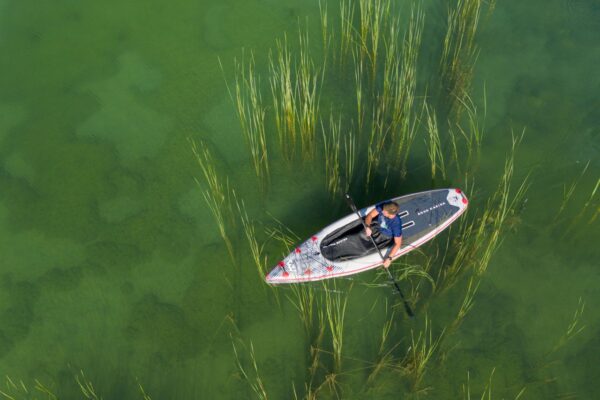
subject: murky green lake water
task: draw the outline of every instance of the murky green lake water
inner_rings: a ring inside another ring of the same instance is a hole
[[[32,391],[36,378],[63,399],[82,397],[74,377],[82,371],[103,399],[140,398],[138,382],[153,399],[226,399],[255,398],[251,387],[241,378],[231,342],[251,376],[250,342],[269,398],[286,399],[302,395],[309,375],[310,345],[297,311],[289,300],[291,289],[267,287],[251,261],[241,226],[233,235],[237,263],[231,260],[194,178],[202,176],[187,138],[206,142],[222,174],[227,175],[264,240],[264,228],[278,219],[303,239],[348,212],[342,200],[331,200],[326,191],[321,160],[290,167],[275,155],[271,158],[272,178],[266,194],[261,194],[225,81],[233,82],[233,59],[253,49],[259,72],[268,72],[268,51],[284,33],[296,36],[298,20],[307,17],[317,47],[319,8],[317,1],[175,1],[121,2],[0,0],[0,375],[23,381]],[[526,133],[516,155],[515,183],[530,174],[531,187],[482,280],[471,310],[460,327],[441,343],[416,394],[400,371],[385,370],[374,384],[366,382],[378,353],[387,302],[390,307],[399,300],[390,287],[367,288],[366,282],[385,282],[374,270],[337,286],[349,296],[345,318],[343,367],[337,379],[339,398],[462,398],[468,381],[473,398],[478,398],[491,380],[494,398],[514,399],[524,387],[523,399],[575,398],[590,399],[597,397],[600,351],[600,242],[598,193],[590,197],[600,174],[600,3],[595,0],[499,1],[477,36],[480,49],[472,85],[474,100],[482,107],[483,91],[487,100],[486,134],[471,209],[481,208],[496,187],[509,149],[511,131]],[[396,307],[390,336],[398,346],[391,353],[401,359],[428,315],[435,337],[450,322],[460,306],[468,278],[463,276],[451,291],[416,302],[417,318],[411,321]],[[426,159],[417,153],[409,159],[407,179],[393,178],[366,191],[363,185],[352,190],[362,206],[384,198],[432,188]],[[443,32],[447,5],[431,1],[425,3],[426,23],[420,62],[430,66],[440,45],[432,42],[435,32]],[[578,326],[586,328],[561,346],[580,299],[586,304]],[[285,254],[285,246],[270,240],[264,250],[271,266]],[[321,378],[330,366],[331,337],[325,335]],[[462,177],[451,174],[436,186],[457,186]],[[561,202],[574,181],[578,183],[560,215]],[[329,93],[327,102],[354,102]],[[325,384],[321,398],[336,398]],[[18,391],[2,382],[0,391]],[[572,223],[587,203],[586,214]]]

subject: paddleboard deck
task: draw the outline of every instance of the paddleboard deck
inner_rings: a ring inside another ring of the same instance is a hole
[[[356,213],[352,213],[328,226],[301,244],[268,273],[265,278],[268,283],[273,284],[293,283],[315,281],[351,275],[375,268],[383,264],[377,251],[354,259],[333,261],[326,258],[321,252],[321,246],[323,242],[328,243],[341,232],[351,226],[355,226],[358,222],[358,217]],[[395,259],[422,245],[440,233],[459,217],[467,209],[468,201],[464,193],[458,189],[437,189],[398,197],[391,199],[399,205],[399,214],[403,222],[402,246],[393,258]],[[358,211],[363,219],[376,205],[372,205]],[[382,253],[386,254],[390,246],[380,248]]]

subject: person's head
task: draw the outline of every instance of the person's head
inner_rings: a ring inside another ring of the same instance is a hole
[[[384,216],[388,218],[392,218],[396,216],[399,210],[399,207],[397,203],[393,202],[388,202],[383,205],[382,208]]]

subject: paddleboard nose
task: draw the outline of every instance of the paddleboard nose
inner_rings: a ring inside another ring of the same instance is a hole
[[[466,208],[468,204],[468,200],[466,196],[462,190],[458,188],[454,188],[456,189],[450,189],[447,198],[448,203],[461,209],[462,209]]]

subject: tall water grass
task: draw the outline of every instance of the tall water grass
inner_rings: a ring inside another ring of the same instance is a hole
[[[368,185],[374,172],[378,169],[381,164],[386,163],[389,172],[390,167],[405,169],[406,161],[418,127],[418,119],[415,113],[414,105],[417,82],[417,63],[423,28],[424,18],[421,8],[412,8],[408,26],[400,43],[400,23],[397,17],[385,16],[384,52],[380,86],[373,88],[371,120],[369,128],[369,140],[367,150],[367,160],[366,181]],[[388,3],[383,9],[390,8]],[[373,78],[373,86],[377,82]]]
[[[352,0],[340,0],[340,34],[339,63],[342,69],[349,52],[352,51],[354,38],[353,39],[354,31],[353,23],[355,8]]]
[[[595,203],[596,204],[594,213],[588,218],[588,224],[592,224],[595,220],[600,212],[600,206],[598,206],[598,200],[597,196],[599,192],[597,191],[600,187],[600,178],[598,178],[594,187],[590,195],[583,206],[580,211],[575,218],[573,218],[568,228],[565,232],[564,236],[573,229],[574,225],[575,227],[581,219],[586,213],[590,206]]]
[[[385,19],[390,13],[391,2],[388,0],[358,0],[359,10],[359,18],[360,22],[359,27],[357,41],[360,47],[360,57],[362,61],[367,60],[370,64],[371,85],[374,89],[377,73],[377,69],[379,52],[381,40],[385,26]]]
[[[454,8],[449,9],[448,13],[446,34],[443,42],[442,53],[440,61],[440,85],[444,98],[445,110],[447,115],[457,117],[460,113],[461,100],[469,93],[474,67],[478,52],[475,40],[480,18],[482,4],[482,0],[457,0]]]
[[[340,169],[341,141],[340,137],[341,125],[341,116],[336,122],[332,114],[329,121],[329,129],[326,129],[322,123],[323,146],[325,165],[325,177],[327,185],[327,188],[332,198],[339,196],[341,189],[341,173]]]
[[[279,40],[276,41],[276,57],[270,52],[270,73],[269,77],[277,135],[280,147],[280,151],[288,160],[293,157],[297,146],[296,107],[296,84],[292,77],[292,62],[291,53],[287,43],[287,37],[285,34],[283,41]]]
[[[245,235],[247,239],[251,255],[261,281],[263,280],[266,273],[267,257],[263,254],[264,248],[264,243],[260,246],[256,237],[256,232],[254,222],[249,217],[246,210],[244,200],[238,201],[234,191],[235,202],[238,210],[239,219],[241,220]]]
[[[323,4],[321,0],[319,0],[319,9],[321,26],[322,36],[323,62],[323,68],[326,68],[327,61],[329,54],[329,48],[334,38],[333,33],[329,33],[329,23],[327,3]]]
[[[36,378],[32,389],[21,380],[16,382],[6,374],[5,381],[5,389],[0,390],[0,395],[9,400],[13,400],[29,398],[36,398],[38,395],[50,400],[58,400],[58,398],[54,392]]]
[[[418,58],[421,42],[425,16],[420,6],[412,9],[408,27],[404,35],[402,46],[402,57],[395,70],[400,73],[392,82],[393,89],[392,114],[392,132],[396,166],[405,171],[408,156],[417,130],[418,118],[415,113],[414,104],[416,95]],[[425,105],[425,99],[422,104]]]
[[[82,393],[86,399],[93,400],[101,400],[101,397],[97,394],[95,389],[91,381],[85,377],[84,371],[80,371],[75,377],[75,379]]]
[[[582,209],[582,216],[593,201],[599,202],[598,201],[596,197],[598,190],[600,186],[600,177],[596,182],[596,184],[588,200]],[[587,223],[591,224],[594,223],[597,217],[600,213],[600,207],[596,206],[594,213]]]
[[[557,343],[550,352],[551,353],[555,352],[566,345],[570,341],[577,335],[583,331],[586,326],[582,324],[581,320],[585,309],[585,303],[580,296],[578,304],[574,313],[571,321],[567,327],[566,331],[560,338]]]
[[[508,217],[514,214],[517,205],[525,195],[529,186],[529,175],[527,175],[519,185],[513,191],[512,184],[514,173],[516,149],[523,138],[524,132],[519,136],[513,136],[511,150],[504,164],[504,171],[497,190],[489,201],[482,216],[482,223],[480,224],[476,233],[478,239],[487,236],[487,240],[484,245],[482,254],[475,268],[476,272],[481,275],[486,271],[493,254],[501,242],[501,235],[506,221]]]
[[[435,111],[430,112],[429,107],[425,106],[427,121],[428,141],[426,139],[427,151],[430,162],[431,176],[432,181],[435,181],[436,177],[436,171],[440,171],[444,180],[446,179],[446,174],[443,151]]]
[[[314,290],[311,286],[300,283],[295,283],[290,285],[293,296],[288,296],[288,298],[297,310],[305,330],[307,337],[311,337],[313,330],[315,305],[316,299],[316,294]]]
[[[492,382],[493,376],[495,372],[495,368],[493,368],[487,383],[482,392],[481,397],[478,398],[481,400],[492,400]],[[471,394],[470,381],[470,374],[471,373],[467,372],[467,382],[465,386],[463,383],[463,400],[472,400]],[[526,387],[523,387],[516,395],[513,400],[518,400],[522,397],[526,390]]]
[[[343,344],[344,322],[348,296],[348,292],[342,292],[338,291],[334,280],[332,285],[333,291],[325,284],[325,312],[328,325],[331,333],[333,353],[334,365],[333,373],[339,373],[342,369],[342,354]]]
[[[240,354],[235,343],[236,340],[232,337],[231,341],[236,361],[237,368],[245,382],[249,385],[257,399],[262,400],[268,400],[268,395],[261,377],[258,370],[258,367],[254,351],[253,343],[250,341],[250,348],[248,354],[250,361],[250,369],[248,370],[245,368],[241,360]],[[245,344],[240,341],[241,345],[246,348]]]
[[[33,386],[27,385],[23,380],[15,381],[7,375],[5,378],[5,388],[0,389],[0,396],[5,399],[9,400],[32,399],[60,400],[54,391],[37,379],[34,380]],[[90,400],[100,400],[103,398],[98,393],[92,382],[86,377],[84,372],[81,369],[74,377],[75,384],[79,391],[82,398]],[[142,400],[151,400],[151,397],[147,394],[142,385],[138,381],[138,388]]]
[[[411,377],[413,391],[418,391],[421,382],[426,372],[428,365],[432,359],[437,349],[439,344],[445,333],[445,328],[438,336],[434,338],[430,321],[426,315],[424,324],[424,328],[415,335],[415,330],[411,328],[411,341],[409,347],[405,356],[401,363],[403,369],[406,374]]]
[[[367,189],[371,181],[371,178],[380,165],[384,160],[386,139],[388,138],[389,128],[385,126],[386,114],[385,104],[381,103],[383,98],[379,97],[379,101],[373,105],[367,153],[366,183]]]
[[[320,67],[315,64],[311,55],[308,30],[303,31],[299,26],[298,36],[299,42],[297,58],[293,58],[285,35],[283,41],[277,40],[277,46],[276,55],[270,54],[270,75],[269,80],[273,104],[273,111],[280,149],[288,160],[293,157],[299,142],[303,159],[313,159],[316,152],[316,131],[319,112],[320,89],[325,67],[325,63]],[[321,21],[326,24],[326,18]],[[323,30],[327,30],[326,25]]]
[[[202,142],[198,145],[194,140],[188,139],[197,162],[201,169],[204,177],[205,185],[201,184],[199,180],[195,178],[196,183],[202,188],[206,185],[206,189],[202,193],[206,203],[214,216],[220,235],[224,242],[231,259],[235,263],[235,257],[232,243],[228,233],[228,227],[233,226],[235,220],[233,217],[228,180],[223,184],[217,172],[213,158],[207,146]]]
[[[338,198],[343,193],[347,193],[353,180],[356,157],[357,141],[353,129],[344,127],[344,130],[349,129],[342,134],[343,130],[341,116],[336,120],[331,113],[327,128],[322,122],[322,137],[324,160],[324,166],[326,186],[332,199]]]
[[[343,168],[344,181],[343,185],[344,193],[348,193],[351,185],[353,181],[357,155],[357,141],[356,136],[353,129],[349,129],[344,137],[344,170]]]
[[[265,122],[266,108],[263,103],[261,91],[261,82],[259,77],[255,70],[255,61],[252,53],[247,66],[244,60],[235,62],[236,75],[235,82],[235,103],[243,134],[250,151],[252,161],[255,173],[264,188],[269,180],[269,166]]]
[[[365,112],[365,105],[363,85],[363,75],[364,65],[363,61],[359,56],[357,52],[354,48],[352,52],[354,64],[354,71],[355,93],[357,112],[356,111],[357,118],[357,122],[358,132],[361,132],[364,124]]]
[[[454,319],[450,325],[448,329],[448,333],[455,332],[463,322],[466,316],[471,310],[473,306],[475,296],[479,288],[480,281],[473,275],[469,280],[467,288],[465,291],[464,297],[460,307]]]
[[[319,77],[321,73],[320,68],[315,65],[310,54],[308,31],[304,33],[300,29],[299,34],[299,62],[297,68],[297,83],[299,116],[298,120],[303,158],[308,159],[313,159],[316,153],[316,131],[319,109],[319,102],[320,98],[319,94],[320,82]]]
[[[561,203],[557,213],[555,215],[555,222],[557,222],[560,216],[565,209],[571,198],[574,193],[577,186],[585,174],[591,162],[591,160],[587,162],[582,171],[576,179],[567,187],[567,184],[563,185],[563,194]]]
[[[388,346],[389,339],[391,330],[394,323],[395,313],[393,309],[389,311],[387,299],[385,300],[386,319],[382,326],[381,331],[380,343],[377,356],[377,360],[374,364],[367,378],[367,385],[372,385],[375,381],[380,373],[388,369],[394,369],[395,363],[393,352],[397,347],[398,343],[392,346]]]
[[[458,120],[453,122],[449,119],[449,136],[452,144],[453,158],[458,174],[462,174],[461,160],[464,160],[465,172],[468,171],[472,174],[472,170],[478,166],[474,165],[479,159],[480,152],[484,134],[484,125],[487,112],[487,97],[484,85],[483,104],[483,113],[479,113],[479,108],[467,92],[462,99],[458,99],[464,112],[463,122]],[[465,149],[467,154],[466,161],[464,155]],[[460,148],[457,142],[462,142]],[[453,133],[455,128],[458,134]]]
[[[504,169],[496,190],[489,198],[482,212],[474,217],[468,219],[463,217],[457,233],[453,235],[454,239],[448,243],[437,278],[438,292],[442,292],[454,285],[462,272],[470,269],[480,276],[486,271],[493,255],[502,242],[502,235],[508,219],[516,214],[516,209],[524,197],[529,186],[529,174],[515,188],[513,182],[516,150],[524,134],[519,136],[513,136],[511,149],[504,163]]]

